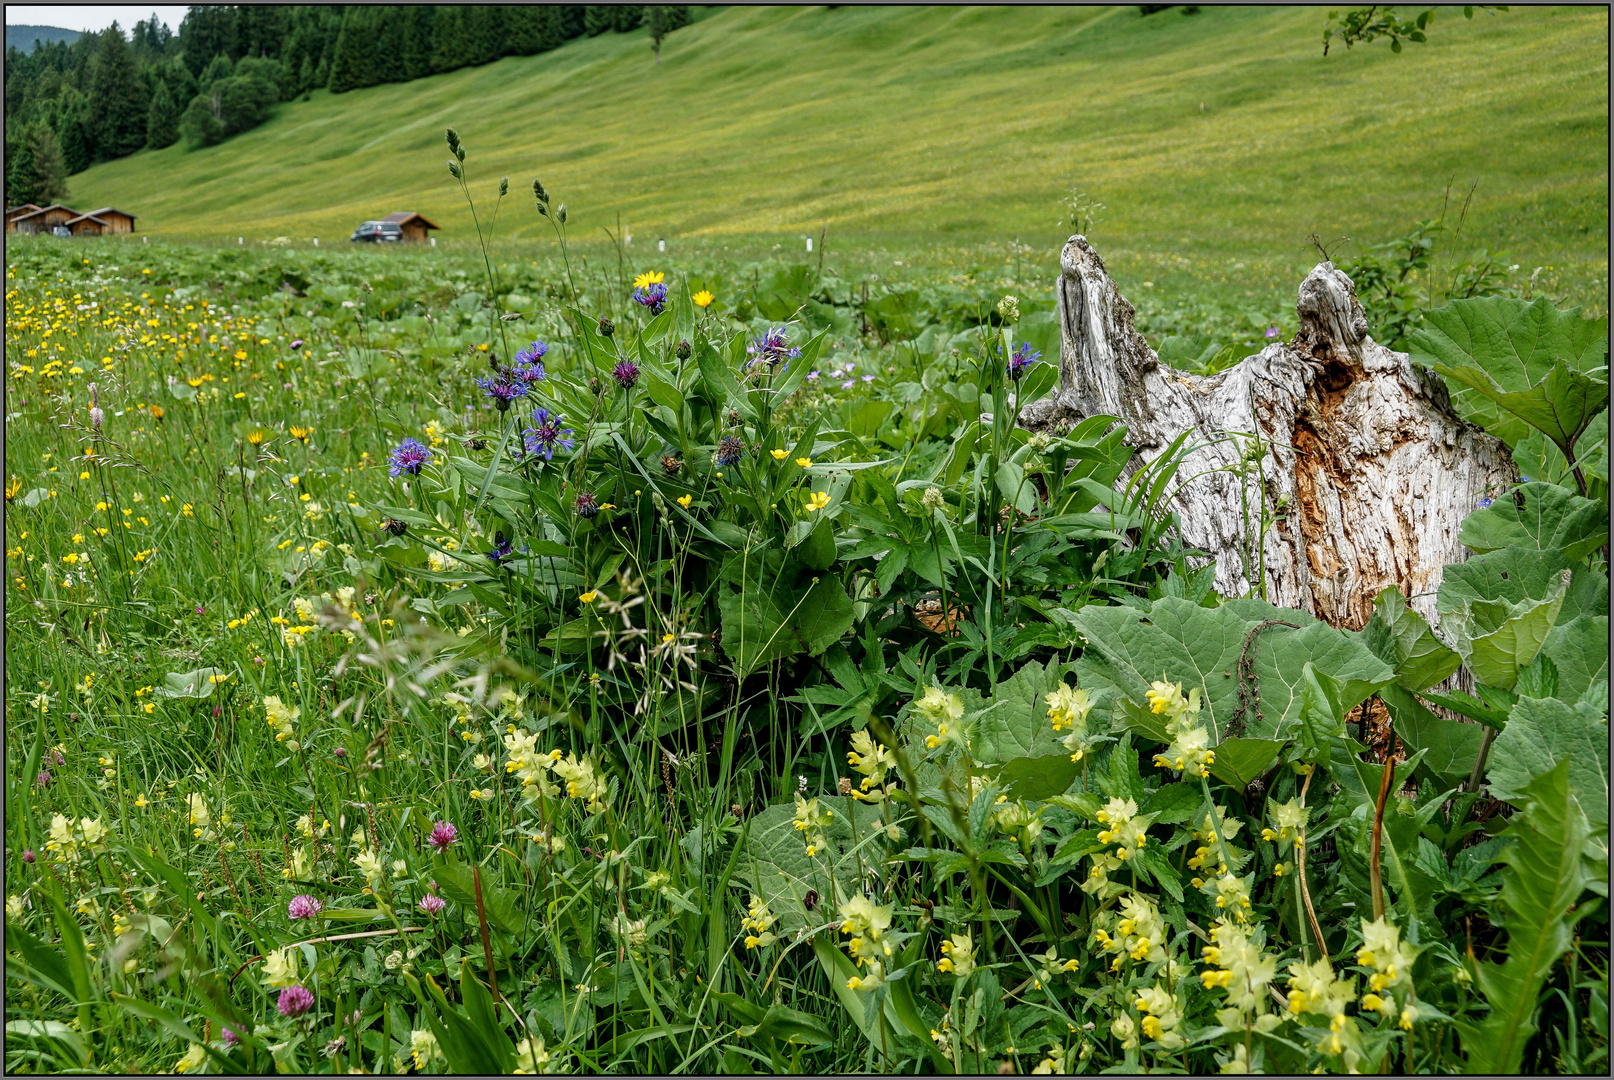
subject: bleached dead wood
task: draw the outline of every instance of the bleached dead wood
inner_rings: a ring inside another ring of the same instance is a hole
[[[1518,481],[1516,468],[1502,443],[1454,415],[1443,383],[1413,367],[1407,356],[1373,342],[1350,279],[1327,261],[1317,265],[1298,289],[1299,334],[1209,378],[1165,367],[1134,326],[1134,310],[1111,281],[1097,252],[1078,234],[1063,247],[1057,302],[1062,334],[1059,386],[1047,396],[1024,407],[1020,423],[1030,430],[1061,433],[1089,415],[1119,416],[1140,466],[1160,454],[1185,430],[1194,449],[1181,467],[1173,500],[1185,542],[1215,556],[1217,589],[1229,597],[1257,593],[1263,560],[1268,601],[1309,611],[1333,625],[1355,629],[1366,624],[1379,591],[1396,584],[1431,623],[1443,566],[1467,557],[1457,538],[1460,525],[1481,498]],[[1270,449],[1253,465],[1240,469],[1253,435]],[[1258,539],[1263,504],[1278,520]]]

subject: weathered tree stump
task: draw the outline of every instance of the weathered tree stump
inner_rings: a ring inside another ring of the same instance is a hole
[[[1373,341],[1350,279],[1327,261],[1314,268],[1298,289],[1299,334],[1208,378],[1165,367],[1134,326],[1134,310],[1108,276],[1100,257],[1080,234],[1063,247],[1057,302],[1062,334],[1059,386],[1024,408],[1019,423],[1034,431],[1061,433],[1089,415],[1114,415],[1126,425],[1135,470],[1155,458],[1186,430],[1193,448],[1178,473],[1169,507],[1177,513],[1184,541],[1214,556],[1216,588],[1225,595],[1259,594],[1263,557],[1267,600],[1307,611],[1338,627],[1358,629],[1368,622],[1377,593],[1394,584],[1432,624],[1436,619],[1434,595],[1445,565],[1467,557],[1457,538],[1461,523],[1482,498],[1518,481],[1517,471],[1503,443],[1455,415],[1443,382],[1413,367],[1408,358]],[[1254,464],[1246,463],[1254,436],[1269,448]],[[1263,506],[1278,519],[1258,541]]]

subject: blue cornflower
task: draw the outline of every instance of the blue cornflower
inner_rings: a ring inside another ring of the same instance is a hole
[[[513,547],[511,543],[501,531],[496,531],[495,536],[495,546],[485,554],[495,566],[501,565],[503,561],[511,557],[513,553]]]
[[[499,411],[507,411],[514,400],[527,395],[531,385],[525,380],[511,377],[504,371],[493,376],[476,380],[476,385],[492,398]]]
[[[547,343],[542,340],[535,340],[528,345],[519,350],[515,355],[514,362],[517,366],[536,364],[545,356],[548,350]]]
[[[1042,353],[1032,348],[1029,343],[1022,342],[1014,351],[1007,365],[1007,375],[1011,380],[1018,381],[1029,367],[1039,361],[1042,357]]]
[[[429,447],[412,437],[406,437],[391,452],[388,459],[390,476],[397,477],[403,475],[418,476],[424,465],[430,461],[432,453]]]
[[[643,287],[634,289],[631,299],[649,310],[652,315],[659,314],[664,308],[667,298],[667,289],[665,285],[659,282]]]
[[[600,507],[598,499],[592,493],[584,492],[578,495],[574,508],[577,514],[586,519],[592,519],[598,514]]]
[[[1489,497],[1482,497],[1478,502],[1479,508],[1488,508],[1493,504],[1493,500]]]
[[[790,345],[786,338],[783,327],[771,328],[760,337],[749,342],[747,346],[748,359],[745,366],[749,368],[759,363],[772,368],[785,361],[799,357],[801,353],[800,348]]]
[[[546,460],[552,460],[556,447],[569,452],[576,445],[570,437],[574,429],[563,429],[559,426],[563,418],[559,413],[550,413],[546,408],[538,408],[533,415],[533,426],[523,431],[525,449],[528,453],[541,456]]]

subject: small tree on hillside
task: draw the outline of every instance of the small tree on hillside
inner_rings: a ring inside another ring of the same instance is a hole
[[[662,43],[667,34],[688,24],[690,20],[689,5],[647,5],[644,9],[643,20],[649,31],[656,60],[659,64]]]
[[[24,142],[24,151],[29,157],[34,201],[42,205],[65,200],[68,195],[65,166],[62,151],[56,135],[47,124],[37,123],[31,126]]]
[[[179,127],[180,109],[168,87],[166,81],[158,80],[148,113],[147,124],[147,145],[153,149],[161,149],[173,144],[179,138]]]
[[[121,157],[146,145],[148,106],[145,83],[137,69],[121,28],[114,22],[100,37],[99,47],[91,66],[89,88],[91,120],[95,135],[97,156],[104,158]]]

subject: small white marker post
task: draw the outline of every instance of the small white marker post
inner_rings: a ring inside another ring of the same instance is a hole
[[[658,239],[658,252],[665,253],[666,249],[666,243],[664,239]]]
[[[244,237],[238,237],[238,246],[244,246]]]
[[[810,237],[806,237],[806,252],[810,254],[813,250],[813,239]]]
[[[624,233],[624,246],[631,246],[632,241],[632,237],[631,233]]]
[[[144,237],[143,235],[142,239],[142,243],[149,243],[149,237]]]
[[[319,239],[317,236],[312,238],[313,240],[313,246],[317,248],[319,245]]]
[[[434,249],[437,245],[437,237],[430,237],[430,244]]]

